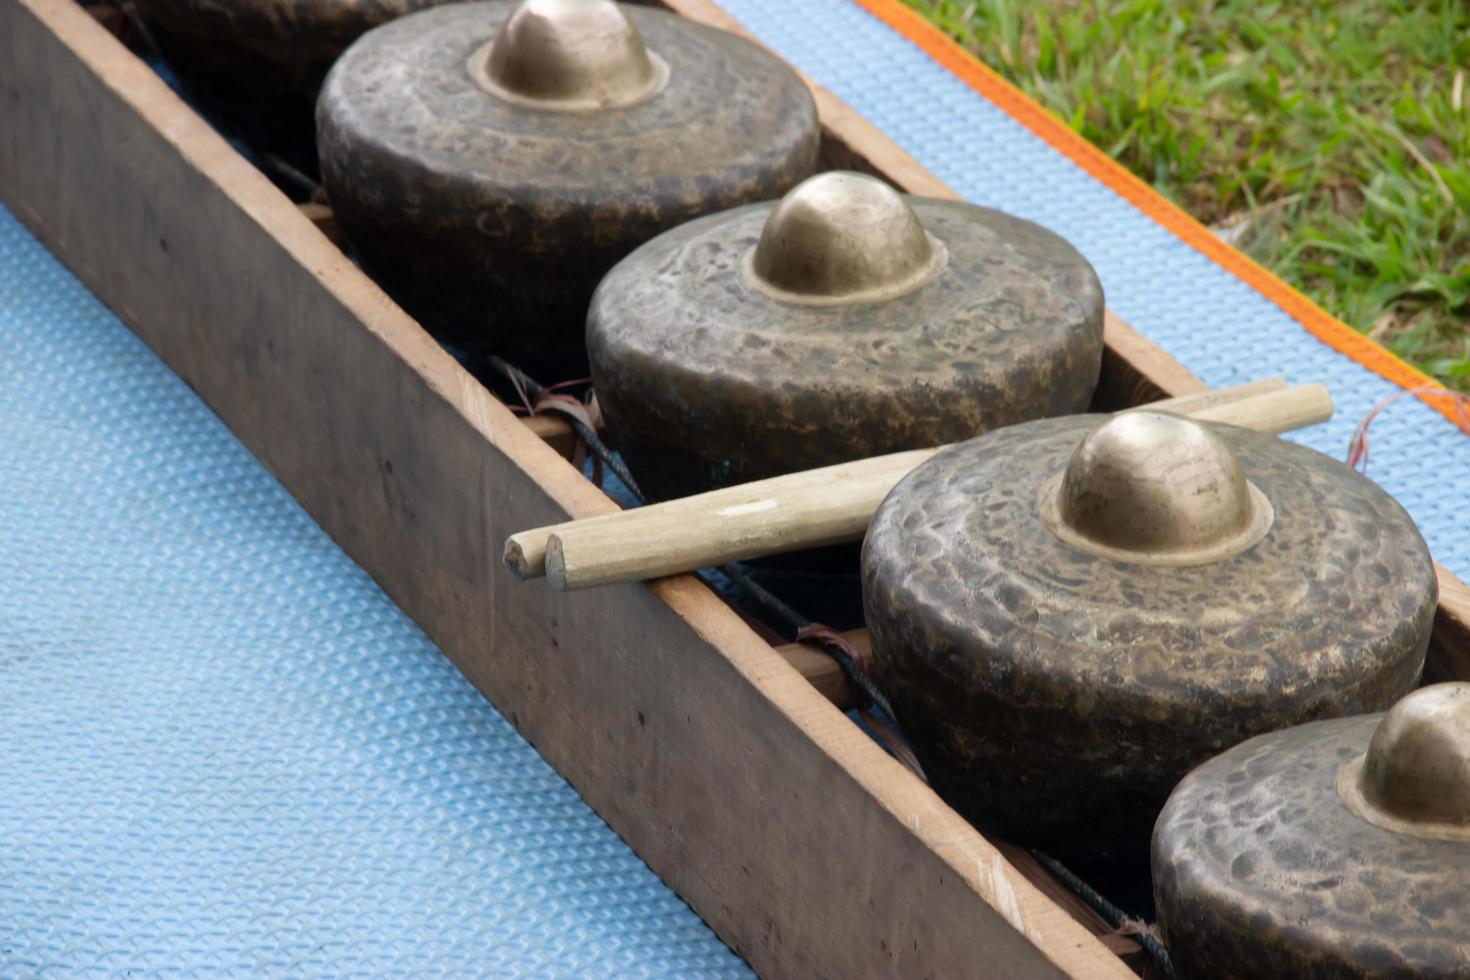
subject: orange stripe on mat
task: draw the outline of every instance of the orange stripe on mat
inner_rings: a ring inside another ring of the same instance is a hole
[[[1336,318],[1242,252],[1220,240],[1215,234],[1077,133],[1061,120],[969,53],[950,36],[898,0],[852,0],[942,64],[987,99],[1177,237],[1261,293],[1321,341],[1384,378],[1405,388],[1445,390],[1443,385]],[[1419,394],[1421,398],[1458,426],[1458,414],[1451,398],[1438,396],[1433,390]]]

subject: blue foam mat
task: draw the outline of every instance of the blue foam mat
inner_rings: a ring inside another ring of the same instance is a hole
[[[1401,389],[1315,339],[1277,306],[1168,232],[976,92],[922,50],[850,0],[718,0],[759,39],[859,111],[963,197],[1037,221],[1070,239],[1097,267],[1111,309],[1214,387],[1278,374],[1295,383],[1323,381],[1338,405],[1334,420],[1290,437],[1341,459],[1356,425],[1380,399]],[[1418,399],[1402,398],[1374,422],[1371,430],[1369,475],[1402,502],[1415,519],[1437,559],[1463,578],[1470,572],[1470,439]]]
[[[0,977],[67,976],[359,975],[733,977],[749,971],[577,796],[361,570],[342,553],[196,396],[0,207],[0,760]]]
[[[0,559],[0,976],[334,975],[725,976],[749,972],[577,797],[171,373],[0,208]],[[1099,268],[1112,308],[1214,386],[1274,373],[1329,383],[1340,406],[1337,419],[1295,438],[1340,457],[1355,421],[1394,386],[1314,340],[1275,306],[1156,225],[850,0],[721,0],[752,32],[870,118],[963,196],[1037,220],[1072,239]],[[1458,517],[1470,492],[1470,443],[1426,406],[1404,399],[1374,425],[1372,474],[1410,508],[1438,557],[1461,575],[1470,570],[1470,523]]]

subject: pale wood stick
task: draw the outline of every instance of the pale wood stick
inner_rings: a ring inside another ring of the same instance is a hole
[[[342,247],[343,240],[332,210],[328,205],[315,202],[307,202],[296,205],[301,213],[305,216],[336,246]]]
[[[1333,410],[1330,394],[1323,384],[1314,383],[1273,393],[1264,394],[1230,404],[1207,406],[1200,410],[1189,413],[1193,418],[1205,421],[1221,422],[1272,434],[1279,434],[1325,421],[1331,417]]]
[[[764,517],[768,512],[784,514],[785,498],[790,494],[799,499],[822,499],[822,507],[803,518],[800,534],[807,548],[853,540],[854,528],[860,538],[878,502],[897,481],[943,447],[935,447],[891,454],[777,477],[612,514],[517,533],[506,540],[505,564],[520,579],[548,574],[549,547],[556,533],[569,530],[576,534],[589,527],[604,526],[610,529],[603,540],[612,541],[624,534],[640,532],[624,524],[629,518],[652,511],[657,512],[656,526],[672,520],[676,525],[707,519],[732,530],[736,551],[767,548],[770,537]],[[757,550],[743,557],[773,552]],[[641,548],[636,562],[646,560]],[[747,528],[756,534],[744,539]]]
[[[539,415],[522,417],[521,421],[527,429],[544,441],[559,454],[568,459],[572,457],[577,439],[576,432],[564,417],[556,414]]]
[[[569,525],[561,524],[518,532],[507,539],[503,557],[505,565],[519,581],[545,575],[546,548],[551,534]],[[1187,414],[1196,409],[1212,408],[1286,388],[1281,378],[1270,378],[1211,391],[1162,400],[1138,407]],[[720,509],[761,500],[769,481],[762,481],[728,489],[653,505],[667,512],[682,506],[691,506],[695,511],[706,508]],[[596,521],[620,519],[623,514],[614,514],[588,520]],[[824,474],[834,470],[845,470],[848,464],[816,472]],[[872,465],[885,457],[877,457],[863,462]],[[919,450],[926,457],[936,450]]]
[[[507,543],[507,564],[518,572],[517,559],[527,568],[526,543],[544,541],[544,570],[550,586],[561,591],[658,577],[739,560],[860,540],[877,506],[902,477],[940,450],[936,448],[894,454],[793,474],[583,521],[576,521],[514,536]],[[1247,424],[1274,433],[1325,419],[1331,416],[1331,401],[1322,385],[1259,394],[1241,401],[1207,407],[1201,412],[1212,421]]]
[[[782,477],[632,511],[547,529],[544,565],[549,584],[560,591],[658,577],[738,560],[860,540],[877,506],[902,476],[937,452],[938,448],[889,455]],[[1322,386],[1261,394],[1238,402],[1208,407],[1202,411],[1212,421],[1258,426],[1273,433],[1331,417],[1331,402]]]
[[[783,476],[687,498],[675,503],[653,505],[586,522],[571,522],[551,530],[546,539],[545,576],[553,589],[564,590],[652,578],[750,558],[861,540],[879,503],[904,476],[941,450],[937,447],[881,456]]]
[[[1174,397],[1135,406],[1121,411],[1127,412],[1146,411],[1164,411],[1179,414],[1197,415],[1201,411],[1253,398],[1259,395],[1287,390],[1287,382],[1281,377],[1272,377],[1223,388],[1213,389],[1198,393]]]
[[[835,659],[823,652],[819,646],[801,643],[792,643],[775,647],[775,652],[781,656],[826,698],[838,707],[845,710],[855,703],[854,692],[848,678]],[[843,637],[860,652],[866,656],[869,650],[869,635],[865,627],[842,632]]]

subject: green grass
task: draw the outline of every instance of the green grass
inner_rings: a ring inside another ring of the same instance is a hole
[[[1208,225],[1234,230],[1240,247],[1343,320],[1453,387],[1470,391],[1470,4],[1463,0],[1415,3],[1390,0],[1306,0],[1266,3],[1249,0],[905,0],[1094,143]]]

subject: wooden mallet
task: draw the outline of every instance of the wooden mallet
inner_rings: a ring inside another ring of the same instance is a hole
[[[656,578],[736,561],[860,540],[879,504],[898,481],[944,446],[891,454],[777,477],[613,514],[523,531],[508,537],[503,560],[518,580],[545,576],[553,589],[568,590]],[[1138,409],[1163,411],[1277,434],[1324,421],[1332,416],[1331,397],[1321,383],[1289,388],[1278,378],[1160,401]]]

